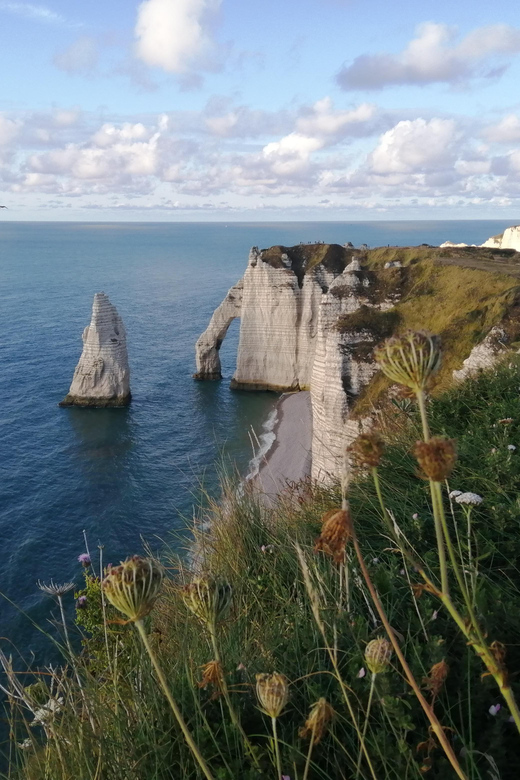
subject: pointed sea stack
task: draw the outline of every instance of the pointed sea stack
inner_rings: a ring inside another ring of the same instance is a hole
[[[130,376],[126,343],[126,334],[121,318],[105,293],[95,293],[93,304],[91,323],[83,332],[83,350],[78,364],[75,370],[69,392],[59,406],[106,407],[119,407],[127,405],[131,399],[129,382]]]

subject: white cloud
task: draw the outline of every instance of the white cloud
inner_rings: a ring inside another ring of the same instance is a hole
[[[455,145],[458,135],[454,121],[435,118],[428,121],[420,118],[412,121],[408,120],[399,122],[396,126],[382,135],[378,145],[369,157],[369,166],[374,173],[381,174],[398,173],[402,174],[419,173],[443,169],[454,162],[456,152]]]
[[[346,90],[363,89],[378,89],[397,84],[421,85],[440,83],[458,84],[479,76],[490,78],[500,75],[505,68],[503,62],[505,54],[513,55],[520,52],[520,30],[503,24],[492,25],[475,29],[459,42],[455,42],[456,30],[445,24],[426,22],[418,26],[415,37],[401,53],[395,54],[385,53],[359,56],[349,65],[343,67],[337,75],[338,84]]]
[[[500,143],[508,143],[520,141],[520,118],[515,115],[511,114],[506,116],[499,122],[486,128],[483,132],[484,137],[491,142]]]
[[[0,11],[4,11],[38,21],[54,24],[66,24],[65,18],[61,15],[44,6],[29,3],[11,2],[0,2]]]
[[[297,131],[306,135],[327,136],[347,135],[349,131],[355,133],[355,129],[373,119],[376,113],[376,108],[373,104],[363,103],[351,110],[334,110],[331,97],[326,97],[318,101],[297,120],[296,127]]]
[[[283,176],[292,175],[299,172],[308,167],[311,153],[323,147],[323,141],[317,138],[307,136],[297,133],[291,133],[278,141],[267,144],[262,151],[263,158],[268,162],[272,170],[275,174]]]
[[[56,54],[53,59],[54,65],[61,70],[70,73],[79,73],[85,75],[90,73],[95,70],[99,60],[99,52],[97,43],[91,36],[81,36],[67,48],[63,51]]]
[[[206,68],[210,66],[210,60],[214,46],[211,34],[211,22],[220,5],[221,0],[146,0],[139,5],[135,33],[137,39],[136,48],[137,57],[150,66],[160,68],[168,72],[181,75],[186,74],[193,68]]]
[[[9,144],[16,136],[18,134],[21,123],[10,119],[0,114],[0,146]]]

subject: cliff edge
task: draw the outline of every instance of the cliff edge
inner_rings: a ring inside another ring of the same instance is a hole
[[[385,338],[407,328],[431,330],[442,337],[445,355],[437,386],[439,390],[457,378],[492,362],[494,356],[520,338],[520,257],[514,249],[466,247],[394,247],[355,250],[351,245],[301,244],[294,247],[275,246],[264,250],[252,248],[244,278],[230,290],[196,345],[197,379],[221,378],[218,351],[232,318],[241,317],[236,371],[231,384],[234,389],[283,391],[310,390],[313,428],[311,449],[313,478],[326,480],[338,475],[342,467],[345,447],[362,430],[372,425],[390,385],[373,361],[373,348]]]

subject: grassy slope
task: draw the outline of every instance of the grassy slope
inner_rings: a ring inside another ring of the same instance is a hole
[[[492,272],[459,265],[446,264],[450,259],[469,264],[482,261],[484,255],[487,263],[493,261],[493,253],[482,250],[458,254],[443,253],[436,249],[418,247],[379,249],[368,252],[364,264],[384,282],[385,276],[395,274],[399,269],[383,270],[384,263],[399,260],[404,266],[402,283],[405,292],[394,310],[399,320],[398,331],[408,328],[427,330],[441,336],[444,356],[442,369],[437,378],[436,393],[449,387],[453,370],[458,369],[473,347],[486,336],[492,326],[498,323],[516,306],[520,290],[518,279],[502,273],[500,264],[497,259],[497,272]],[[355,407],[355,414],[365,414],[390,384],[386,378],[378,374],[363,392]]]
[[[191,728],[218,780],[275,778],[270,758],[269,722],[257,709],[254,693],[255,673],[278,670],[291,680],[291,701],[279,721],[284,773],[301,780],[308,742],[297,735],[311,705],[321,696],[327,696],[337,713],[332,730],[314,750],[310,779],[354,778],[358,747],[346,709],[314,622],[293,546],[298,539],[315,570],[329,641],[336,643],[341,669],[361,722],[368,698],[369,676],[359,677],[365,643],[383,632],[374,621],[366,591],[351,564],[349,594],[332,560],[311,552],[323,512],[338,504],[339,490],[300,485],[292,503],[281,503],[268,515],[248,493],[240,499],[230,487],[224,505],[214,505],[205,516],[213,522],[211,532],[197,531],[211,573],[232,582],[235,595],[234,615],[218,630],[224,667],[244,728],[261,751],[262,775],[252,769],[214,688],[197,689],[201,665],[212,659],[212,651],[199,623],[185,608],[175,583],[190,576],[181,568],[156,608],[150,634]],[[474,531],[480,557],[477,604],[490,638],[504,642],[513,686],[519,695],[520,647],[520,505],[520,451],[509,451],[508,445],[520,444],[520,365],[517,359],[491,375],[485,375],[431,401],[432,430],[458,438],[460,460],[449,487],[480,492],[485,501],[474,513]],[[101,726],[93,735],[87,719],[78,717],[82,699],[73,689],[56,721],[61,756],[52,742],[50,752],[18,753],[18,761],[28,761],[16,776],[25,780],[126,777],[135,780],[194,780],[198,775],[155,685],[131,627],[109,625],[109,645],[117,650],[119,676],[114,686],[113,666],[107,666],[95,585],[89,593],[91,607],[78,615],[95,632],[86,649],[95,660],[94,677],[87,677],[86,688]],[[414,598],[408,583],[417,579],[384,535],[372,485],[362,479],[351,488],[352,509],[365,556],[394,628],[402,634],[405,653],[419,682],[434,664],[445,658],[451,669],[434,708],[447,728],[471,780],[489,780],[493,760],[502,780],[517,778],[520,759],[520,741],[504,707],[493,717],[488,709],[501,701],[493,680],[482,678],[482,666],[430,594]],[[420,780],[422,766],[432,763],[426,777],[449,780],[453,775],[440,750],[417,749],[428,737],[428,724],[396,667],[378,678],[367,740],[379,780]],[[392,430],[398,430],[380,468],[387,502],[401,528],[435,571],[434,537],[426,484],[415,476],[416,466],[407,451],[418,434],[414,408],[405,413],[396,409]],[[465,518],[458,507],[449,522],[465,535]],[[173,554],[169,563],[175,569],[180,564]],[[19,741],[27,735],[19,728]]]

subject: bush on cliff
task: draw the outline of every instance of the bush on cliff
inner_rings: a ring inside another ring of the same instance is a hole
[[[369,641],[386,636],[350,543],[345,558],[314,550],[324,515],[341,504],[341,486],[326,487],[308,482],[292,486],[285,497],[268,510],[251,491],[237,492],[235,484],[224,479],[222,501],[208,505],[194,531],[197,546],[182,559],[167,550],[163,560],[170,574],[147,624],[148,637],[196,743],[215,778],[249,780],[278,777],[271,719],[261,711],[255,692],[257,674],[283,673],[289,684],[289,699],[275,723],[283,776],[292,780],[358,778],[408,780],[428,777],[440,780],[456,777],[394,655],[373,677],[364,652]],[[84,628],[83,650],[64,667],[35,674],[33,687],[22,688],[28,707],[13,693],[9,715],[12,731],[9,777],[27,780],[103,779],[164,780],[202,777],[162,694],[133,625],[121,623],[122,616],[109,604],[102,605],[100,583],[87,567],[85,588],[79,595],[78,624]],[[445,494],[445,505],[462,560],[468,561],[468,539],[474,556],[463,576],[475,579],[475,607],[488,639],[498,643],[514,693],[520,695],[520,504],[520,363],[517,359],[429,401],[432,433],[458,439],[458,459]],[[472,780],[511,780],[518,777],[520,738],[498,688],[434,594],[420,586],[420,578],[384,527],[373,481],[362,475],[349,489],[350,506],[366,566],[416,680],[436,713],[465,775]],[[419,415],[413,402],[397,401],[383,431],[389,441],[379,471],[386,507],[426,570],[437,582],[438,562],[428,487],[410,452],[419,435]],[[182,587],[201,571],[233,588],[233,610],[217,625],[216,638],[231,704],[253,749],[253,760],[225,702],[215,648],[203,624],[187,607]],[[454,489],[479,494],[484,499],[469,512],[446,495]],[[323,698],[334,711],[332,719],[319,725],[308,713]],[[295,543],[301,548],[313,585],[307,587]],[[353,723],[352,712],[364,739],[365,756]]]

